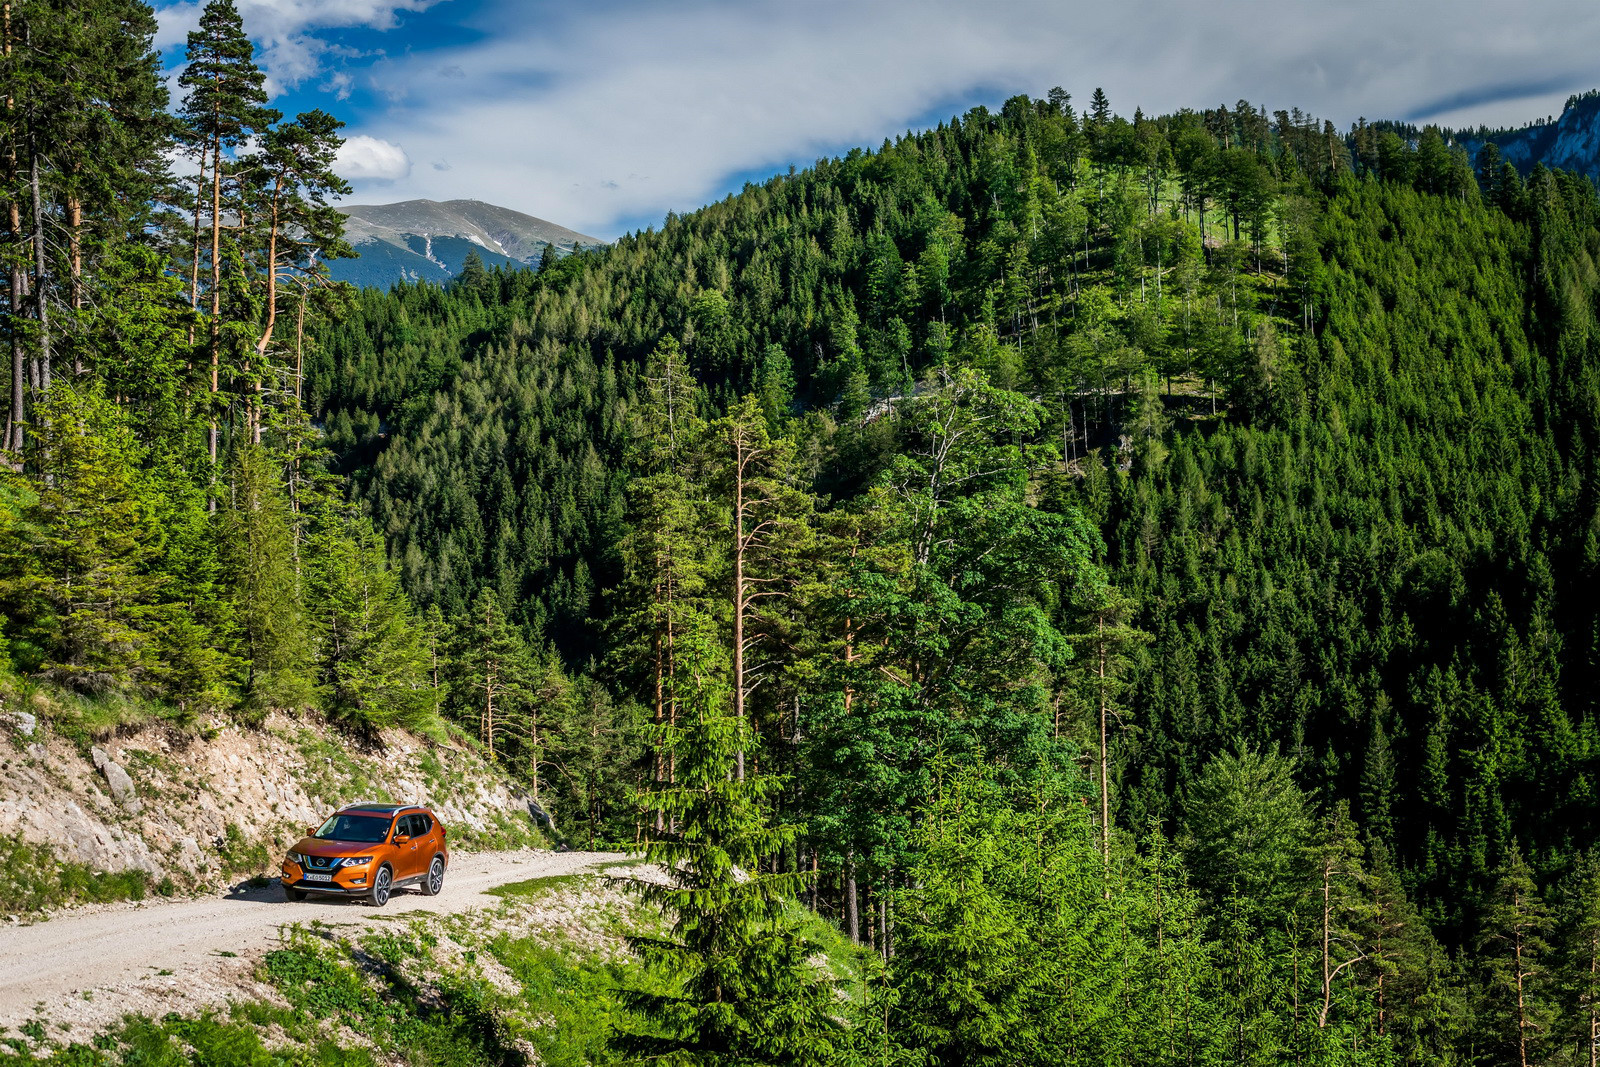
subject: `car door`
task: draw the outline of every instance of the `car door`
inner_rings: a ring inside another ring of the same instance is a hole
[[[399,880],[414,877],[422,873],[425,868],[425,861],[421,859],[423,855],[422,844],[416,833],[416,816],[407,814],[400,817],[397,821],[395,834],[396,842],[395,879]],[[410,839],[403,841],[398,839],[404,834]]]
[[[420,843],[418,851],[419,872],[424,873],[428,870],[432,857],[440,851],[440,832],[436,821],[428,813],[419,813],[413,816],[416,823],[417,837]]]

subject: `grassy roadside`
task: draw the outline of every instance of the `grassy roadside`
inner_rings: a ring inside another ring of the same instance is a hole
[[[667,990],[626,948],[626,934],[664,934],[662,920],[616,877],[590,873],[530,880],[501,887],[502,902],[491,911],[449,916],[409,913],[375,931],[354,931],[317,922],[283,928],[282,946],[262,958],[255,976],[273,989],[276,999],[243,1001],[196,1017],[130,1018],[87,1041],[50,1040],[42,1026],[0,1036],[0,1067],[401,1067],[511,1067],[534,1063],[556,1067],[626,1063],[608,1044],[614,1028],[628,1019],[620,994],[626,989]],[[816,917],[806,932],[826,947],[827,959],[817,961],[843,980],[858,972],[855,949],[826,922]]]

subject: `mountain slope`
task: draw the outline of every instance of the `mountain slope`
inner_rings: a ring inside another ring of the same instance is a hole
[[[1600,180],[1600,96],[1584,94],[1570,98],[1560,116],[1553,122],[1536,123],[1519,129],[1491,131],[1460,131],[1456,136],[1474,157],[1484,142],[1492,142],[1499,146],[1504,159],[1526,174],[1538,162],[1548,168],[1568,170]]]
[[[472,200],[433,201],[414,200],[384,205],[345,205],[340,208],[347,216],[346,236],[360,257],[331,264],[334,277],[357,285],[386,287],[400,280],[445,281],[458,273],[467,254],[475,249],[488,267],[537,265],[546,245],[554,245],[559,252],[568,253],[577,248],[602,244],[598,239],[514,210]]]

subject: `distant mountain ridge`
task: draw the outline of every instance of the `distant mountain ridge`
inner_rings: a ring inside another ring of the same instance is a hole
[[[1550,122],[1539,122],[1518,129],[1500,130],[1455,130],[1455,138],[1475,158],[1478,150],[1486,141],[1496,143],[1504,158],[1525,174],[1537,163],[1586,175],[1600,182],[1600,94],[1590,92],[1570,98],[1559,117]]]
[[[475,250],[490,269],[499,265],[518,267],[537,265],[546,246],[553,245],[560,254],[568,254],[578,248],[605,244],[601,240],[521,212],[475,200],[434,201],[422,199],[389,204],[339,206],[347,217],[346,236],[360,258],[335,261],[329,265],[334,278],[362,286],[388,287],[400,281],[446,281],[458,274],[468,253]]]

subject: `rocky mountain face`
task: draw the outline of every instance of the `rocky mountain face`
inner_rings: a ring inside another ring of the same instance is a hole
[[[1586,95],[1573,98],[1556,121],[1536,124],[1516,130],[1490,132],[1486,138],[1471,131],[1460,131],[1456,136],[1474,158],[1485,139],[1493,141],[1499,146],[1504,158],[1525,173],[1537,163],[1586,175],[1600,181],[1600,96]]]
[[[547,244],[561,254],[604,243],[598,239],[514,210],[472,200],[433,201],[414,200],[384,205],[344,205],[340,208],[347,216],[346,235],[360,258],[334,261],[330,266],[334,278],[360,285],[386,288],[401,280],[444,282],[458,273],[468,253],[475,250],[490,269],[500,264],[517,267],[537,265]]]

